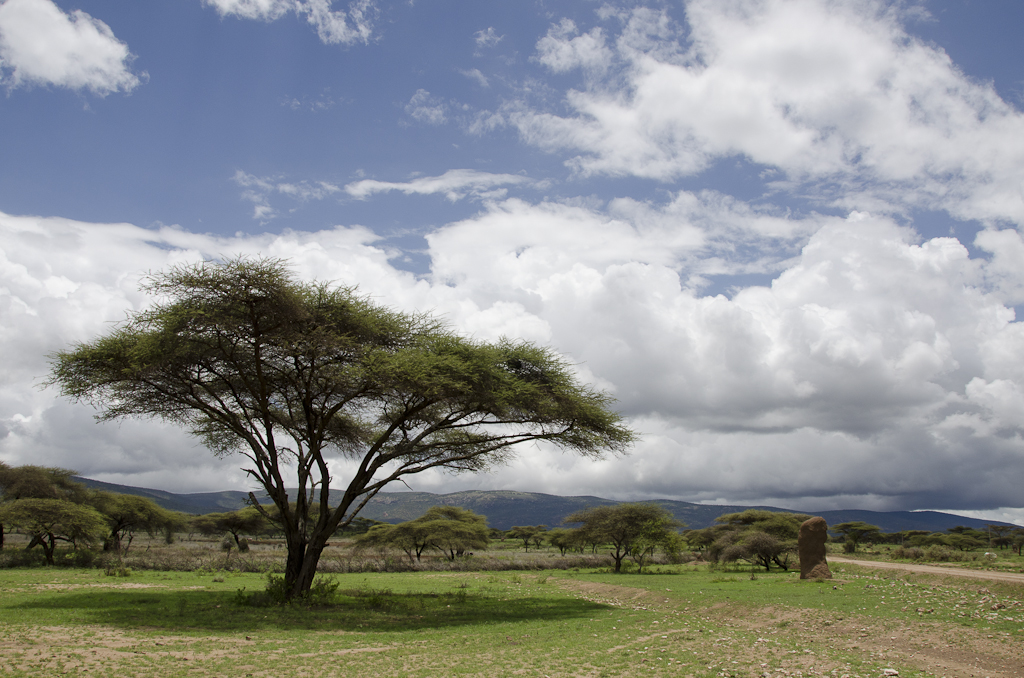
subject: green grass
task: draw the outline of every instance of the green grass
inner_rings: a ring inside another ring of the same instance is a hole
[[[702,678],[754,676],[812,671],[824,675],[874,678],[892,659],[877,647],[852,646],[839,636],[853,629],[939,628],[962,634],[983,633],[1024,642],[1024,597],[1019,587],[886,575],[839,566],[833,582],[800,582],[794,573],[754,573],[744,570],[714,572],[661,566],[658,574],[616,575],[603,571],[582,571],[367,574],[338,575],[338,600],[331,607],[253,607],[239,604],[239,591],[261,590],[265,582],[261,574],[137,572],[126,578],[104,576],[100,570],[0,570],[0,675],[268,676],[353,675],[577,676],[687,675]],[[809,635],[810,627],[837,629],[836,637]],[[900,666],[900,678],[924,675],[919,668]]]

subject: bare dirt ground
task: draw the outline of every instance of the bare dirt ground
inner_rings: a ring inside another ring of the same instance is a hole
[[[828,558],[829,562],[841,563],[870,568],[889,569],[936,575],[965,577],[995,581],[1024,584],[1024,574],[970,569],[964,568],[872,561],[852,559],[830,555]]]

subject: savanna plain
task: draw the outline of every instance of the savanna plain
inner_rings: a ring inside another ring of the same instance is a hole
[[[656,565],[642,573],[612,574],[607,566],[564,570],[346,573],[332,574],[324,580],[337,587],[330,604],[253,606],[250,592],[266,588],[264,574],[223,570],[114,572],[101,569],[26,568],[0,570],[0,676],[97,676],[641,676],[855,678],[931,676],[1024,676],[1024,584],[832,563],[833,580],[801,581],[796,573],[697,563]]]

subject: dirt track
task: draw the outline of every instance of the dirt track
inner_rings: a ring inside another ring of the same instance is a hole
[[[955,576],[978,579],[1024,584],[1024,574],[949,567],[870,561],[850,559],[844,557],[828,556],[828,562],[843,563],[865,567],[907,571],[928,574]]]

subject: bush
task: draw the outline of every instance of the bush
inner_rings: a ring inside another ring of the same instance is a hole
[[[946,547],[938,545],[933,545],[924,550],[924,559],[930,561],[939,562],[948,561],[953,552]]]
[[[848,539],[843,544],[844,553],[851,554],[856,552],[857,545],[856,542]]]
[[[46,561],[41,549],[37,549],[27,550],[23,548],[10,548],[8,547],[0,551],[0,568],[20,568],[41,567],[46,566]]]
[[[246,593],[244,588],[237,591],[235,601],[239,605],[255,607],[267,607],[288,604],[309,607],[316,607],[334,604],[339,583],[333,578],[320,576],[315,579],[309,591],[301,596],[287,600],[287,588],[284,577],[268,573],[266,588],[260,592]]]
[[[896,559],[920,560],[925,555],[922,549],[915,547],[908,547],[900,546],[891,551],[891,558]]]

